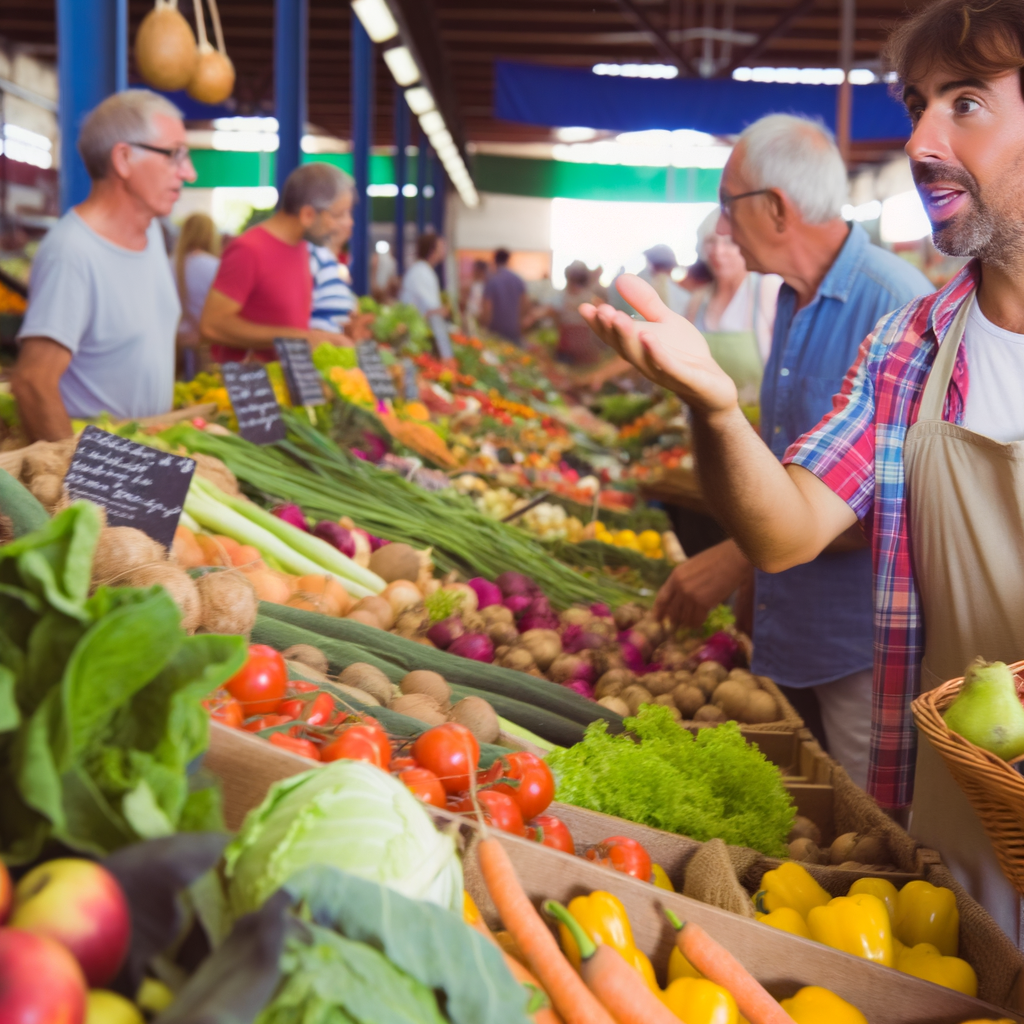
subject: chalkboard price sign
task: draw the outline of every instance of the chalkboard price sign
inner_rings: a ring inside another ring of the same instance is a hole
[[[129,440],[90,425],[85,428],[76,448],[65,481],[71,499],[86,498],[106,509],[108,525],[133,527],[141,530],[166,547],[170,548],[196,464],[191,458],[170,454]]]
[[[267,444],[284,439],[286,430],[280,414],[280,408],[264,366],[260,364],[226,362],[221,367],[222,375],[238,422],[239,434],[248,441],[258,444]]]
[[[312,361],[309,343],[305,339],[279,338],[273,342],[281,363],[292,403],[297,406],[316,406],[325,404],[323,389],[321,378]]]
[[[391,375],[381,358],[379,347],[373,340],[360,343],[356,346],[358,363],[364,374],[375,397],[380,401],[397,398],[397,392]]]

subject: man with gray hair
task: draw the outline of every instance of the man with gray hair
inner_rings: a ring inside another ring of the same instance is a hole
[[[303,338],[314,344],[322,342],[339,343],[341,334],[310,327],[313,287],[308,242],[318,247],[351,231],[352,179],[332,165],[318,162],[301,165],[287,177],[276,211],[266,220],[250,228],[227,246],[200,319],[201,336],[212,343],[211,356],[218,362],[241,361],[251,354],[261,362],[276,359],[274,338]]]
[[[780,461],[789,445],[826,415],[862,340],[884,314],[933,289],[925,277],[904,260],[871,244],[860,225],[843,222],[840,211],[847,198],[847,172],[832,137],[821,124],[782,114],[764,117],[744,130],[722,174],[717,232],[732,237],[751,271],[781,275],[785,282],[780,289],[770,353],[760,390],[760,431],[765,443]],[[860,533],[839,539],[813,561],[774,575],[756,571],[753,622],[754,672],[772,677],[781,685],[815,733],[861,787],[866,784],[870,741],[873,648],[871,555]],[[711,608],[742,587],[754,570],[735,542],[730,539],[691,558],[675,570],[658,597],[656,612],[687,625],[698,626]]]
[[[87,116],[77,143],[92,182],[89,197],[66,213],[44,238],[33,264],[28,309],[19,335],[20,351],[10,380],[27,433],[36,440],[55,440],[72,436],[71,418],[90,418],[106,412],[123,419],[164,413],[172,406],[175,334],[181,310],[158,218],[168,216],[185,182],[195,180],[180,111],[166,99],[146,90],[130,90],[108,97]]]

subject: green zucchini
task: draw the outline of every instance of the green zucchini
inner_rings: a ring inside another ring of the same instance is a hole
[[[21,483],[5,470],[0,469],[0,515],[7,518],[11,525],[11,539],[16,539],[45,525],[50,518],[44,507]]]

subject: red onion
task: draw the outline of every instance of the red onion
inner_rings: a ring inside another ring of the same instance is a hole
[[[391,543],[391,541],[367,534],[372,553],[383,547]]]
[[[349,558],[353,558],[356,553],[356,542],[350,530],[333,521],[319,521],[313,531],[314,535],[330,544]]]
[[[523,574],[512,571],[507,571],[500,574],[495,581],[505,598],[515,595],[527,595],[536,589],[532,581]]]
[[[642,673],[645,668],[644,660],[640,651],[636,646],[628,642],[620,643],[620,649],[626,668],[636,673]]]
[[[502,592],[497,585],[481,577],[469,579],[468,584],[478,596],[478,610],[502,603]]]
[[[439,648],[447,649],[458,639],[464,635],[465,629],[462,620],[457,616],[452,616],[433,624],[427,631],[427,638]]]
[[[582,679],[574,679],[565,684],[565,688],[570,690],[578,694],[588,700],[594,701],[594,691],[591,684]]]
[[[459,637],[452,642],[448,648],[449,653],[464,657],[481,662],[493,663],[494,651],[493,643],[486,634],[470,633]]]
[[[300,507],[293,503],[288,503],[282,505],[276,506],[272,511],[274,515],[293,526],[306,532],[310,532],[304,515]]]
[[[531,629],[542,629],[557,630],[559,625],[557,617],[553,616],[543,616],[528,613],[518,620],[517,628],[521,634]]]
[[[593,615],[604,618],[612,618],[612,613],[610,608],[607,604],[601,603],[592,603],[590,606],[590,610]]]
[[[583,650],[601,648],[607,642],[605,638],[597,634],[586,632],[579,626],[570,626],[565,629],[562,635],[563,650],[568,653],[576,653]]]
[[[513,595],[507,596],[502,603],[513,612],[514,616],[518,617],[525,613],[526,609],[530,606],[532,598],[524,594]]]
[[[526,610],[525,614],[542,616],[546,618],[557,618],[554,613],[547,597],[543,596],[539,596],[532,599]]]
[[[712,635],[691,657],[691,661],[694,666],[706,661],[715,661],[727,669],[731,669],[742,664],[744,660],[744,654],[737,640],[729,633],[721,631]]]

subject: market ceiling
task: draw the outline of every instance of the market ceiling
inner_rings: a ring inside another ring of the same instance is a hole
[[[839,0],[795,0],[789,3],[754,0],[725,3],[713,0],[477,0],[395,0],[420,35],[419,51],[445,75],[464,139],[479,142],[550,141],[550,129],[500,121],[493,116],[494,62],[508,60],[584,67],[599,63],[679,62],[685,75],[693,72],[710,54],[719,76],[728,76],[734,66],[834,67],[838,64]],[[314,124],[343,138],[349,136],[349,7],[343,0],[309,0],[309,118]],[[273,103],[273,0],[223,0],[220,6],[228,50],[239,72],[236,93],[240,114],[270,111]],[[55,53],[54,5],[36,0],[5,0],[0,6],[0,34],[13,43],[30,45],[41,55]],[[918,7],[927,0],[862,0],[856,6],[855,67],[876,67],[887,31],[906,10]],[[377,143],[385,145],[392,141],[393,82],[382,62],[378,62]],[[149,0],[129,0],[131,35],[152,4]],[[855,156],[870,160],[873,147],[861,144]],[[708,28],[715,38],[705,50]]]

